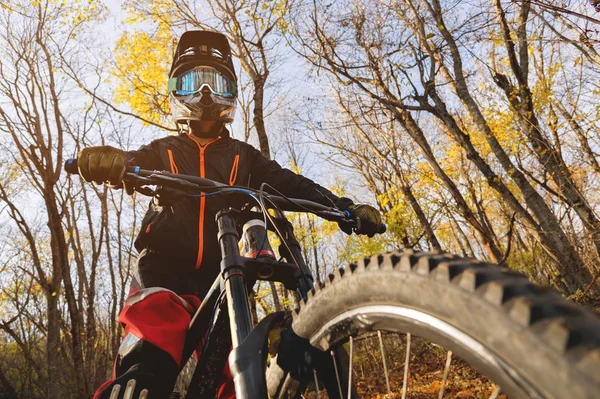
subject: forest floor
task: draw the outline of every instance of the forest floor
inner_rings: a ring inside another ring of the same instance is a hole
[[[455,359],[451,368],[445,385],[444,398],[458,398],[462,399],[473,398],[489,398],[493,393],[495,386],[486,378],[477,372],[470,366],[461,360]],[[438,399],[443,377],[444,365],[438,361],[438,357],[425,355],[421,360],[412,362],[408,378],[407,399]],[[361,398],[370,399],[400,399],[402,395],[402,375],[390,378],[390,387],[392,394],[388,396],[385,380],[377,379],[364,379],[358,378],[357,385],[357,390]],[[496,399],[507,399],[506,395],[501,394]]]
[[[354,348],[353,375],[359,396],[366,399],[400,399],[402,395],[406,350],[406,338],[395,334],[384,335],[383,342],[391,394],[387,390],[379,339],[375,336],[356,343]],[[442,348],[428,341],[418,337],[412,337],[409,368],[407,380],[407,399],[438,399],[443,380],[443,376],[447,359],[447,352]],[[454,398],[461,399],[490,398],[496,387],[494,383],[479,373],[466,362],[453,355],[444,388],[443,398],[447,399]],[[506,395],[499,394],[496,399],[508,399]]]

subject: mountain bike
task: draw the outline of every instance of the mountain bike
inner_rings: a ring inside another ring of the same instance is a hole
[[[590,310],[564,299],[555,291],[535,286],[519,273],[487,263],[442,252],[426,253],[396,251],[370,257],[336,270],[324,282],[316,283],[289,221],[285,218],[284,211],[311,213],[330,221],[356,223],[348,213],[310,201],[288,198],[263,185],[260,190],[228,185],[198,177],[128,167],[124,180],[129,187],[144,195],[155,196],[160,186],[176,193],[173,197],[218,195],[232,199],[216,216],[221,254],[221,271],[190,322],[182,366],[203,340],[203,346],[185,398],[214,398],[225,362],[229,362],[238,398],[307,398],[406,397],[410,390],[411,338],[422,337],[447,353],[435,398],[444,397],[452,358],[457,356],[493,382],[489,391],[464,397],[517,398],[600,398],[600,319]],[[279,282],[300,297],[298,309],[292,312],[272,312],[254,326],[248,300],[248,291],[257,280]],[[380,357],[383,366],[380,378],[386,387],[377,397],[357,380],[356,353],[362,342],[367,342],[368,358]],[[405,354],[404,362],[390,357],[385,348],[384,337],[402,335],[398,341]],[[260,256],[269,245],[267,231],[273,231],[280,239],[279,260]],[[394,368],[403,371],[401,388],[395,387],[389,375]],[[239,237],[249,240],[254,252],[240,254]],[[77,173],[76,160],[68,160],[64,168],[70,173]],[[249,239],[245,226],[259,227]]]

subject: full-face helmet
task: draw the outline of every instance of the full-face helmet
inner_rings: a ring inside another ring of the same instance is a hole
[[[216,121],[225,124],[232,122],[235,114],[237,95],[237,82],[229,44],[227,38],[220,33],[208,31],[187,31],[181,37],[177,47],[169,74],[168,89],[172,115],[176,123],[189,125],[190,121]]]

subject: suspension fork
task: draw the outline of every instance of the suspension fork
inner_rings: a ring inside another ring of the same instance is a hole
[[[240,254],[238,245],[239,237],[235,223],[238,212],[232,209],[221,210],[217,215],[218,237],[222,257],[221,264],[222,279],[226,293],[233,350],[229,357],[229,363],[234,380],[237,398],[244,399],[262,399],[267,398],[264,370],[265,366],[264,361],[266,357],[266,336],[272,325],[283,321],[284,312],[279,312],[269,315],[254,329],[248,302],[248,293],[244,258]],[[281,255],[298,266],[293,275],[298,283],[297,293],[303,298],[313,287],[313,277],[309,267],[304,260],[300,246],[293,234],[293,226],[285,219],[280,225],[283,229],[283,234],[288,246],[280,246]]]
[[[239,235],[235,226],[232,209],[221,210],[217,215],[218,237],[221,250],[222,259],[220,265],[227,298],[232,344],[234,350],[248,336],[254,327],[252,322],[251,313],[248,301],[248,294],[244,263],[243,259],[240,254],[238,245]]]
[[[264,375],[261,358],[263,356],[256,357],[256,345],[257,330],[252,334],[254,328],[250,311],[244,261],[240,254],[238,245],[239,235],[235,227],[234,217],[238,213],[231,209],[221,211],[217,214],[218,238],[222,254],[221,269],[226,293],[232,343],[233,349],[229,356],[229,363],[235,386],[236,397],[240,399],[267,399],[264,381]]]

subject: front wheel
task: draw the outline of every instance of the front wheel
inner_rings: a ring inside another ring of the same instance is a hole
[[[336,369],[350,370],[335,381],[344,397],[348,386],[357,385],[361,370],[353,370],[353,356],[363,336],[373,337],[381,343],[381,350],[373,343],[370,352],[383,355],[386,392],[395,398],[388,370],[394,359],[384,352],[382,337],[392,333],[407,333],[408,341],[401,341],[407,350],[406,361],[410,358],[410,336],[419,336],[445,348],[449,353],[444,372],[439,374],[445,385],[452,352],[492,381],[490,391],[481,397],[498,397],[500,390],[510,398],[600,398],[600,321],[594,313],[563,298],[552,290],[539,288],[518,273],[489,264],[441,253],[394,252],[365,259],[344,270],[338,270],[321,286],[312,291],[294,314],[292,328],[296,335],[308,341],[313,347],[338,359],[333,362]],[[339,351],[348,353],[346,365],[340,364]],[[405,397],[411,385],[398,388]],[[404,369],[404,381],[409,380],[407,363]],[[439,393],[431,397],[443,397],[443,384]],[[319,381],[312,385],[318,389]]]

